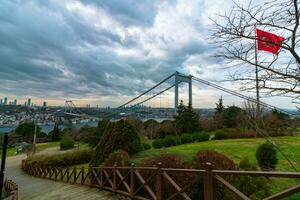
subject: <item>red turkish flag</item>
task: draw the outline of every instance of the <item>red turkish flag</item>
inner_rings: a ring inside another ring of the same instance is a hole
[[[278,54],[282,43],[284,40],[284,38],[280,36],[258,29],[256,29],[256,33],[258,41],[257,42],[257,49],[273,53],[274,54]]]

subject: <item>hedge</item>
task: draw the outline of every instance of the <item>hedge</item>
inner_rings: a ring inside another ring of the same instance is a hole
[[[64,153],[49,155],[39,155],[30,157],[24,160],[23,159],[23,164],[28,165],[32,165],[32,166],[36,165],[41,166],[63,167],[68,166],[81,164],[90,162],[93,152],[92,150],[79,150],[75,151]]]

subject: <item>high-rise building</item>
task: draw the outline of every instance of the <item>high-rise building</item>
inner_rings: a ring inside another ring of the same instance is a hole
[[[3,103],[3,99],[0,99],[0,105],[4,104]]]
[[[28,98],[27,105],[29,108],[31,105],[31,98]]]
[[[7,97],[4,97],[4,105],[7,105],[7,101],[8,101]]]
[[[43,107],[47,107],[47,102],[45,100],[43,103]]]
[[[13,105],[17,105],[17,99],[14,99]]]

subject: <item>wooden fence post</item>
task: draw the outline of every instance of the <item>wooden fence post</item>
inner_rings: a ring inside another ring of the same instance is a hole
[[[210,163],[205,163],[205,167],[204,180],[204,200],[213,200],[213,179],[212,168],[212,164]],[[200,199],[202,199],[201,197]]]
[[[73,179],[74,177],[73,183],[75,184],[77,180],[77,170],[76,166],[73,170],[74,174],[73,175]]]
[[[104,188],[103,187],[103,165],[100,169],[100,189]]]
[[[66,182],[68,183],[70,178],[69,167],[67,167],[66,172],[67,177],[67,181]]]
[[[54,169],[54,177],[55,175],[54,180],[57,181],[58,171],[56,166]]]
[[[85,171],[83,166],[81,169],[81,184],[83,185],[84,184],[84,180],[85,174],[84,175]]]
[[[116,193],[116,165],[117,167],[116,162],[113,167],[113,189],[112,187],[114,193],[115,191]]]
[[[89,180],[90,187],[94,186],[93,185],[92,175],[93,173],[92,172],[93,168],[91,167],[90,166],[88,172]]]
[[[157,168],[156,183],[156,194],[157,200],[162,200],[163,198],[162,183],[162,169],[161,171],[162,164],[160,161],[157,166],[158,166]]]
[[[135,185],[134,176],[135,178],[134,174],[134,170],[135,164],[133,163],[131,164],[130,175],[130,197],[133,197],[134,195]]]

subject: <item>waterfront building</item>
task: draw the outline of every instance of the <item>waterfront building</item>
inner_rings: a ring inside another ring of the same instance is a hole
[[[7,97],[4,97],[4,105],[7,105],[8,101],[7,103],[8,99]]]
[[[47,102],[45,100],[43,103],[43,107],[47,107]]]
[[[31,98],[28,98],[27,105],[29,108],[31,105]]]

